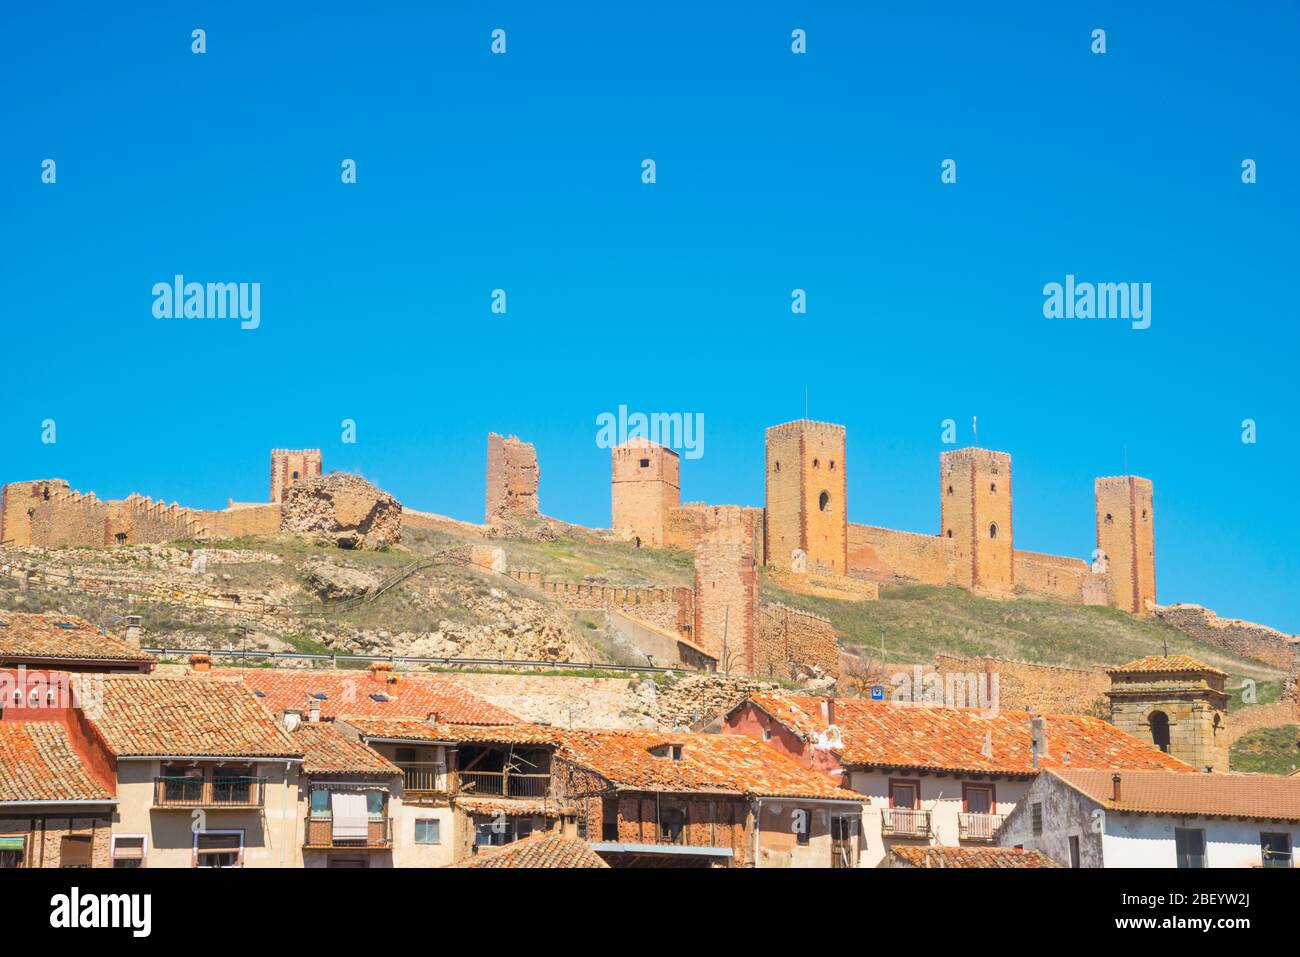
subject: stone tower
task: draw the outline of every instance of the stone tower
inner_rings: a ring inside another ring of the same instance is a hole
[[[270,502],[281,503],[285,491],[298,480],[321,476],[322,472],[322,452],[318,449],[304,449],[298,450],[272,449],[271,457]]]
[[[667,542],[667,527],[669,512],[680,505],[680,459],[675,451],[640,438],[635,438],[612,449],[612,480],[611,484],[612,530],[626,534],[637,546],[663,547]]]
[[[793,551],[798,548],[805,554],[809,571],[819,570],[842,574],[846,573],[848,540],[845,466],[846,432],[844,426],[804,419],[767,428],[766,436],[765,564],[787,570],[791,568]]]
[[[1229,770],[1229,745],[1225,730],[1228,696],[1225,690],[1226,673],[1184,655],[1145,657],[1108,670],[1112,688],[1106,693],[1110,703],[1110,722],[1121,730],[1153,745],[1199,770],[1209,767],[1220,773]]]
[[[488,434],[485,520],[489,525],[496,519],[511,515],[536,517],[540,514],[538,493],[540,472],[535,449],[531,443],[522,442],[515,436],[504,437],[495,433]]]
[[[964,587],[994,592],[1011,592],[1014,587],[1014,547],[1013,542],[1011,461],[1010,454],[976,448],[967,448],[940,453],[941,535],[952,540],[956,582]]]
[[[759,604],[756,544],[756,522],[751,510],[735,506],[719,506],[712,509],[698,527],[694,551],[694,641],[717,660],[717,670],[732,673],[752,673],[754,657],[754,640]]]
[[[1095,484],[1097,547],[1105,554],[1112,584],[1111,603],[1116,607],[1141,615],[1147,613],[1146,602],[1156,602],[1154,550],[1153,488],[1150,480],[1134,476],[1098,477]]]

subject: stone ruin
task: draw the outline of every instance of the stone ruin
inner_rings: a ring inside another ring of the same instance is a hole
[[[365,548],[382,549],[401,542],[401,506],[394,497],[354,474],[335,472],[328,475],[299,481],[284,491],[281,520],[281,531],[308,534],[345,549]]]

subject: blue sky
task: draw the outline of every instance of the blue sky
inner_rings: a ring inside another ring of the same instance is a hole
[[[936,533],[940,421],[979,418],[981,444],[1013,454],[1017,547],[1087,557],[1094,543],[1092,477],[1130,470],[1155,481],[1159,595],[1300,632],[1300,520],[1287,479],[1300,472],[1295,375],[1300,11],[1288,2],[1241,9],[1209,4],[792,4],[478,4],[462,15],[431,5],[165,3],[86,10],[11,4],[0,27],[0,87],[5,119],[0,156],[0,300],[5,308],[5,400],[0,405],[0,481],[56,476],[108,498],[136,491],[200,507],[265,498],[270,447],[321,446],[328,468],[357,469],[413,507],[480,520],[487,431],[515,433],[538,446],[545,512],[592,526],[609,524],[608,452],[596,446],[596,415],[618,409],[704,413],[705,456],[684,464],[683,499],[762,504],[764,426],[809,414],[848,426],[849,515],[856,521]],[[153,318],[151,286],[180,272],[191,280],[261,282],[261,325]],[[1152,283],[1152,325],[1044,319],[1042,287],[1070,273],[1086,281]],[[490,54],[490,30],[507,30],[507,55]],[[808,314],[790,313],[793,288],[807,289]],[[808,53],[790,53],[791,29],[807,30]],[[507,315],[489,312],[494,288],[507,290]],[[1241,183],[1242,159],[1258,161],[1258,183]],[[342,159],[357,161],[357,184],[340,183]],[[1107,30],[1107,53],[1090,53],[1092,29]],[[343,418],[357,422],[357,444],[340,443]],[[957,184],[939,182],[945,158],[957,160]],[[191,53],[192,29],[207,30],[207,53]],[[1258,422],[1258,442],[1242,444],[1242,419]],[[657,183],[641,183],[642,159],[657,161]],[[57,161],[57,183],[40,182],[45,158]],[[40,442],[45,418],[57,422],[57,443]]]

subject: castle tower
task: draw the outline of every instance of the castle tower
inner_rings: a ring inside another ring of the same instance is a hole
[[[280,503],[284,493],[291,485],[300,480],[320,476],[322,472],[322,455],[319,449],[290,450],[286,449],[272,449],[271,457],[270,502]]]
[[[1014,547],[1013,543],[1011,459],[1007,453],[975,448],[967,448],[940,453],[941,536],[952,540],[957,583],[967,588],[1009,593],[1014,587]]]
[[[1095,482],[1097,546],[1105,555],[1112,583],[1111,602],[1114,606],[1139,615],[1147,614],[1146,602],[1156,602],[1154,550],[1153,488],[1151,480],[1134,476],[1098,477]]]
[[[717,660],[717,670],[745,674],[752,673],[755,656],[754,639],[759,607],[755,517],[750,510],[735,506],[719,506],[711,509],[699,525],[694,550],[694,640]]]
[[[540,514],[538,494],[540,471],[534,446],[530,443],[523,442],[514,436],[504,437],[495,433],[488,433],[485,521],[489,524],[495,519],[510,515],[536,517]]]
[[[1229,771],[1229,745],[1225,731],[1228,695],[1225,690],[1226,673],[1184,655],[1158,655],[1143,658],[1106,671],[1111,680],[1111,691],[1105,692],[1110,702],[1110,720],[1117,728],[1166,752],[1199,770],[1211,767],[1219,773]]]
[[[787,570],[791,568],[793,551],[798,548],[806,555],[809,571],[817,569],[842,574],[846,572],[848,539],[846,489],[846,432],[844,426],[805,419],[771,427],[766,430],[765,564]]]
[[[637,546],[663,547],[667,544],[669,512],[680,505],[680,459],[675,451],[640,438],[635,438],[611,450],[612,468],[611,494],[612,510],[612,530],[626,534]]]

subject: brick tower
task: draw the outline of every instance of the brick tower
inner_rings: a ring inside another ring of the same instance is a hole
[[[1014,549],[1013,545],[1011,459],[1007,453],[975,448],[967,448],[940,453],[941,535],[952,540],[957,583],[968,588],[996,592],[1010,592],[1014,587]]]
[[[844,574],[847,568],[847,515],[845,467],[846,433],[844,426],[805,419],[771,427],[766,430],[766,496],[765,563],[783,569],[790,570],[792,551],[800,548],[807,557],[808,569]]]
[[[538,494],[540,471],[534,446],[513,436],[504,437],[495,433],[488,433],[485,520],[489,525],[496,519],[511,515],[535,517],[540,515]]]
[[[322,472],[322,452],[318,449],[304,449],[298,450],[272,449],[271,457],[270,502],[280,503],[285,490],[299,480],[320,476]]]
[[[759,604],[756,545],[756,524],[751,511],[737,506],[720,506],[713,509],[699,527],[694,549],[694,640],[717,660],[718,671],[751,674],[755,656],[754,640]]]
[[[1229,768],[1229,745],[1225,731],[1228,695],[1225,690],[1226,673],[1184,655],[1158,655],[1144,658],[1107,670],[1111,680],[1111,690],[1106,693],[1110,703],[1110,722],[1124,732],[1153,745],[1199,770],[1209,767],[1225,774]]]
[[[1105,554],[1112,584],[1110,601],[1114,606],[1139,615],[1147,614],[1146,602],[1156,602],[1154,549],[1153,487],[1150,480],[1134,476],[1098,477],[1095,484],[1097,547]]]
[[[612,530],[626,534],[637,546],[664,547],[667,543],[667,527],[669,512],[680,505],[680,460],[676,451],[639,438],[635,438],[611,450],[612,466],[611,498],[612,506]]]

